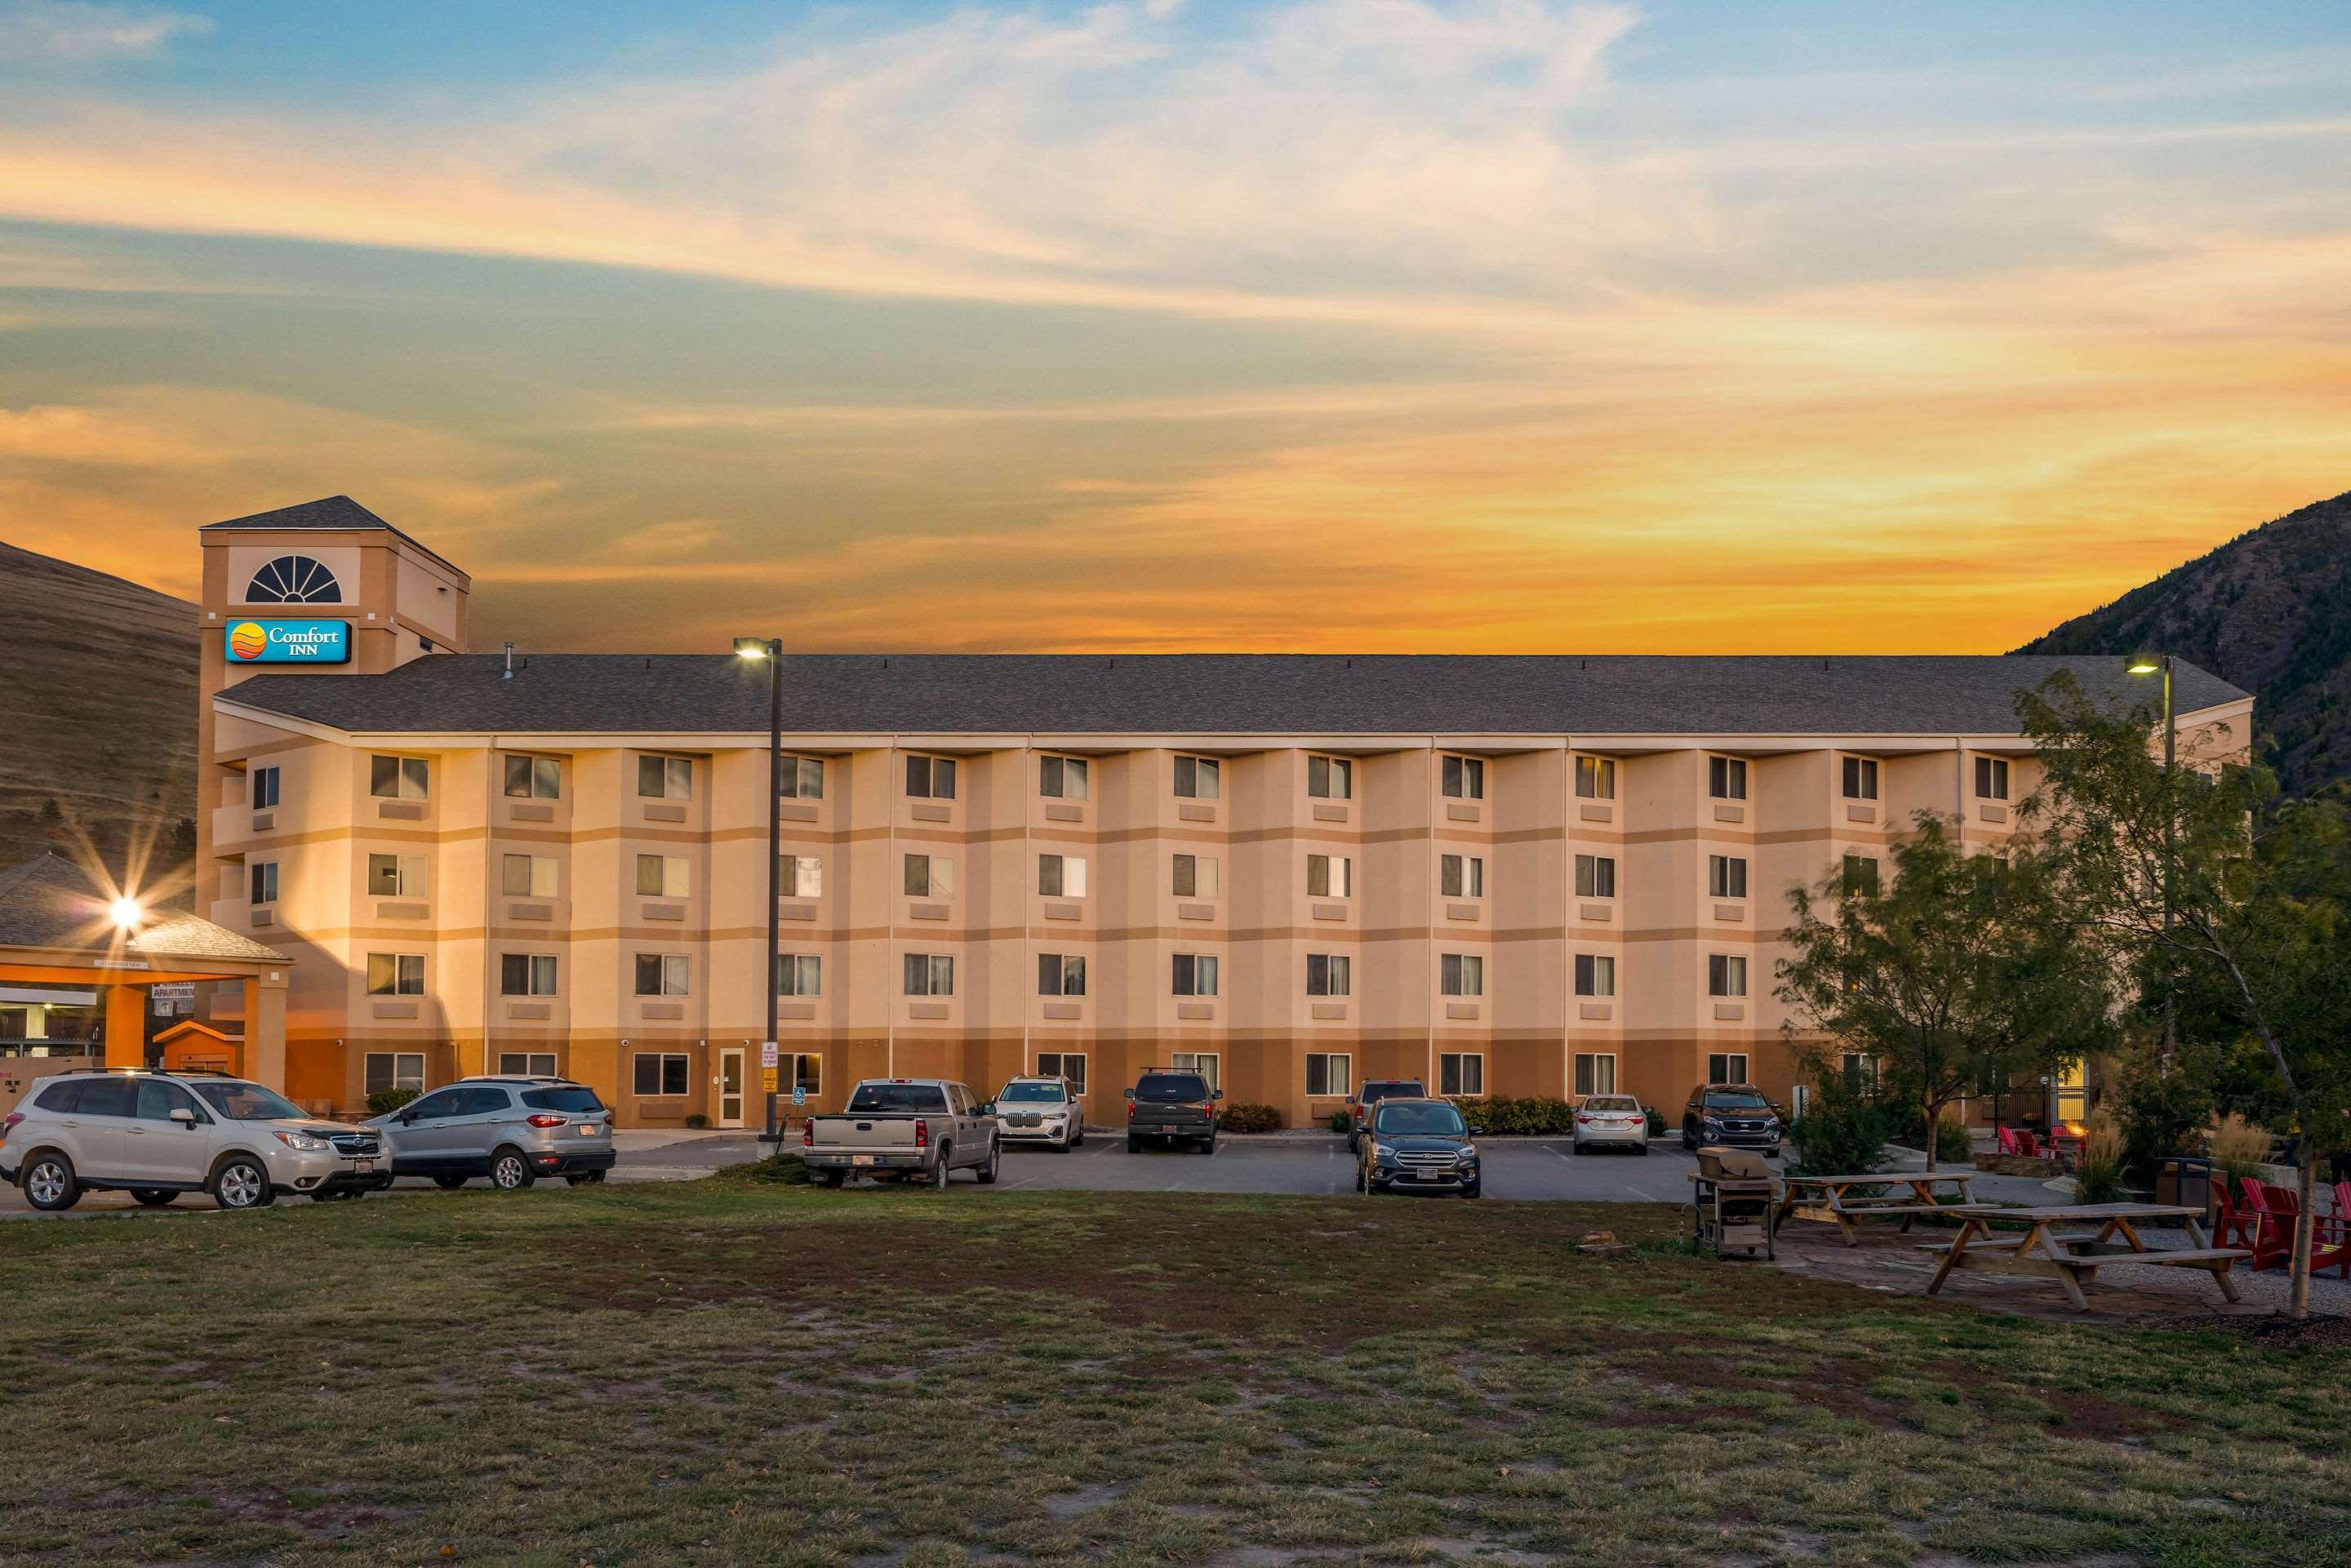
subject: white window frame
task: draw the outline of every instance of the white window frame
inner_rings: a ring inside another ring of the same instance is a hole
[[[1748,800],[1750,783],[1747,759],[1720,754],[1708,754],[1708,798],[1723,800],[1742,801]]]
[[[1840,781],[1842,799],[1874,801],[1879,799],[1879,764],[1876,758],[1847,754],[1841,758]]]
[[[822,956],[817,954],[779,953],[776,956],[775,981],[778,997],[815,998],[822,995]]]
[[[2011,777],[2008,758],[1978,755],[1975,759],[1975,793],[1978,800],[2005,801],[2010,799]]]
[[[693,799],[693,758],[657,753],[639,753],[637,794],[640,799],[684,800]],[[648,765],[657,767],[658,778],[648,778]]]
[[[1081,1097],[1088,1093],[1087,1051],[1038,1051],[1035,1058],[1035,1074],[1041,1077],[1061,1077],[1068,1081],[1073,1092]],[[1077,1067],[1073,1074],[1069,1069],[1073,1061]]]
[[[1353,895],[1352,857],[1309,852],[1305,860],[1306,895],[1314,898],[1348,899]],[[1316,887],[1318,862],[1322,886],[1319,892]]]
[[[1477,998],[1483,996],[1484,954],[1464,952],[1448,952],[1440,955],[1440,994],[1447,997]]]
[[[1747,955],[1729,953],[1709,953],[1708,957],[1708,993],[1710,997],[1729,1000],[1743,999],[1748,997],[1749,969]]]
[[[278,861],[269,860],[250,862],[247,877],[249,903],[256,907],[275,904],[281,895]]]
[[[1574,995],[1596,998],[1614,998],[1616,994],[1616,958],[1614,955],[1596,953],[1577,953],[1573,959]]]
[[[1841,890],[1845,896],[1874,896],[1882,890],[1883,866],[1878,857],[1849,850],[1843,856],[1841,865]],[[1866,887],[1857,886],[1856,867],[1863,865],[1868,868]]]
[[[636,1051],[632,1053],[632,1072],[631,1093],[633,1098],[681,1098],[692,1092],[693,1076],[691,1056],[684,1052]],[[649,1061],[657,1063],[654,1070],[655,1088],[650,1091],[638,1087],[642,1064]],[[675,1078],[678,1087],[671,1088],[673,1063],[676,1064]]]
[[[532,754],[510,752],[503,754],[502,794],[508,799],[554,800],[560,799],[560,758]],[[521,764],[520,789],[517,788],[517,764]]]
[[[425,955],[418,954],[370,952],[366,956],[363,983],[369,996],[419,997],[426,994]],[[389,961],[391,971],[391,985],[380,989],[376,984],[378,962]]]
[[[1456,753],[1443,753],[1439,762],[1440,793],[1448,800],[1480,800],[1485,799],[1486,777],[1486,759]]]
[[[1709,1052],[1708,1083],[1735,1084],[1751,1086],[1750,1055],[1745,1052]],[[1730,1076],[1732,1063],[1736,1063],[1736,1076]]]
[[[1307,792],[1310,798],[1340,800],[1352,800],[1353,759],[1313,752],[1307,758]]]
[[[782,1069],[778,1079],[780,1092],[787,1095],[797,1090],[803,1090],[811,1099],[822,1093],[823,1059],[820,1052],[781,1052],[779,1059]]]
[[[506,852],[501,857],[501,886],[505,896],[551,899],[559,896],[559,862],[557,857]],[[521,869],[524,886],[518,889],[512,885],[518,863]]]
[[[1040,852],[1038,890],[1040,896],[1078,899],[1087,896],[1088,880],[1087,858],[1081,855]]]
[[[426,897],[427,856],[369,852],[366,858],[366,884],[370,897],[421,899]],[[377,886],[379,873],[389,871],[390,891]]]
[[[1187,754],[1177,754],[1171,758],[1171,789],[1176,798],[1211,800],[1219,800],[1221,789],[1221,764],[1220,759]]]
[[[499,987],[501,997],[551,998],[559,995],[559,956],[524,952],[506,952],[500,954]],[[506,986],[506,965],[510,958],[526,960],[525,990],[508,990]]]
[[[1220,954],[1176,953],[1171,956],[1171,994],[1177,997],[1215,998],[1220,993]],[[1183,971],[1187,965],[1191,970],[1191,989],[1183,988]],[[1207,989],[1199,988],[1205,979]]]
[[[1484,897],[1484,857],[1472,855],[1447,853],[1440,855],[1439,878],[1439,894],[1447,898],[1479,899]]]
[[[1219,896],[1221,885],[1221,857],[1187,852],[1176,852],[1171,855],[1171,893],[1176,897],[1214,901]],[[1180,885],[1184,862],[1190,862],[1194,887],[1188,893]]]
[[[1352,954],[1317,954],[1306,955],[1305,987],[1308,997],[1345,998],[1352,995]]]
[[[1220,1052],[1176,1052],[1171,1054],[1170,1071],[1197,1072],[1202,1076],[1212,1092],[1221,1089],[1220,1064]]]
[[[781,758],[778,779],[778,798],[818,800],[824,799],[825,762],[824,758],[788,753]]]
[[[1580,853],[1575,856],[1574,873],[1577,896],[1584,898],[1613,898],[1616,896],[1616,862],[1614,856]],[[1606,891],[1598,891],[1604,881]]]
[[[1353,1089],[1352,1052],[1307,1052],[1304,1058],[1304,1094],[1310,1098],[1345,1098],[1351,1096]],[[1322,1063],[1323,1087],[1316,1088],[1316,1065]]]
[[[948,856],[909,852],[904,854],[902,881],[904,895],[908,897],[950,899],[955,896],[956,872],[954,860]]]
[[[1041,798],[1081,801],[1089,798],[1090,770],[1088,759],[1055,754],[1040,754],[1039,760],[1039,791]]]
[[[691,896],[691,862],[688,857],[637,852],[634,858],[634,888],[637,896],[683,900]],[[646,886],[649,868],[653,870],[651,879],[656,885],[652,890]]]
[[[952,954],[906,953],[902,958],[902,987],[906,997],[913,998],[953,998],[955,957]],[[918,982],[915,967],[918,964],[924,967]]]
[[[390,1089],[407,1089],[421,1095],[425,1087],[425,1058],[423,1052],[397,1051],[366,1051],[363,1057],[363,1094],[371,1094]],[[377,1062],[387,1062],[382,1082],[377,1082]]]
[[[1743,856],[1710,854],[1708,858],[1708,893],[1711,899],[1743,900],[1748,896],[1748,859]]]
[[[680,954],[636,952],[632,967],[633,994],[643,999],[690,996],[691,960],[688,955]],[[648,959],[659,959],[655,989],[646,990],[644,968]]]
[[[1615,800],[1617,764],[1616,758],[1581,754],[1576,758],[1575,793],[1579,799],[1611,800]]]
[[[252,809],[258,810],[275,808],[281,800],[282,772],[279,765],[252,768],[248,779],[249,801]]]
[[[1439,1056],[1439,1094],[1448,1098],[1483,1098],[1485,1093],[1483,1080],[1484,1053],[1480,1051],[1442,1052]]]
[[[908,799],[940,800],[953,800],[956,798],[958,766],[956,758],[923,753],[907,753],[905,758],[905,794]]]
[[[428,758],[393,754],[370,754],[370,793],[372,798],[422,800],[430,800],[430,764]],[[376,777],[384,763],[392,764],[389,788]]]
[[[1618,1053],[1613,1052],[1575,1052],[1572,1062],[1573,1092],[1578,1100],[1591,1096],[1617,1094]],[[1604,1085],[1600,1082],[1604,1075],[1606,1081]]]
[[[557,1052],[520,1051],[500,1051],[498,1058],[498,1073],[503,1076],[550,1077],[558,1075]],[[511,1064],[517,1061],[523,1064],[518,1067]]]
[[[1039,996],[1050,998],[1084,997],[1086,993],[1086,956],[1081,953],[1040,953],[1037,954]],[[1051,984],[1048,984],[1049,968],[1051,972]]]
[[[778,856],[778,872],[779,896],[789,898],[816,898],[823,895],[823,864],[821,857],[787,854]]]

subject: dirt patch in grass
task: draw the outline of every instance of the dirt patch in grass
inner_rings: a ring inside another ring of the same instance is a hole
[[[2264,1349],[2351,1349],[2351,1314],[2316,1314],[2299,1321],[2282,1316],[2242,1313],[2210,1313],[2177,1318],[2154,1325],[2170,1329],[2219,1332],[2257,1343]]]

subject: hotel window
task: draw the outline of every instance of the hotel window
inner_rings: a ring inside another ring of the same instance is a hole
[[[420,1052],[367,1052],[364,1058],[363,1077],[364,1093],[371,1095],[388,1090],[400,1089],[421,1094],[424,1087],[424,1055]]]
[[[956,795],[956,762],[950,758],[909,755],[906,759],[906,794],[909,798],[921,799],[953,800]]]
[[[1310,755],[1307,763],[1307,791],[1310,797],[1343,800],[1352,799],[1352,760],[1318,755]]]
[[[809,898],[820,897],[822,894],[822,862],[820,857],[785,855],[778,858],[779,896]]]
[[[1087,1092],[1087,1058],[1084,1052],[1038,1052],[1036,1059],[1036,1074],[1042,1077],[1061,1077],[1068,1081],[1073,1092],[1082,1095]]]
[[[1879,862],[1875,857],[1849,852],[1843,857],[1843,891],[1846,895],[1875,896],[1879,893]]]
[[[505,854],[503,858],[503,892],[509,896],[541,898],[558,897],[559,878],[558,862],[555,858],[523,854]]]
[[[1336,1097],[1348,1095],[1352,1091],[1352,1056],[1347,1053],[1308,1053],[1305,1058],[1305,1092],[1309,1097]]]
[[[1747,782],[1748,766],[1744,759],[1716,756],[1709,758],[1709,793],[1713,798],[1722,800],[1746,800],[1748,791]]]
[[[250,903],[256,905],[274,904],[277,900],[279,888],[278,862],[255,862],[249,866]]]
[[[1609,1095],[1616,1092],[1616,1056],[1612,1053],[1577,1053],[1573,1060],[1573,1092],[1578,1098],[1598,1095]]]
[[[371,757],[371,794],[374,797],[421,800],[428,798],[428,764],[425,758],[374,755]]]
[[[266,810],[279,805],[281,771],[277,766],[253,768],[249,779],[251,808],[255,810]]]
[[[553,800],[559,798],[559,760],[553,758],[509,755],[504,758],[504,792],[507,797]]]
[[[1484,896],[1484,864],[1482,857],[1445,854],[1440,857],[1440,895],[1453,898],[1480,898]]]
[[[1212,1092],[1220,1089],[1220,1058],[1217,1052],[1174,1052],[1170,1059],[1170,1071],[1196,1072],[1202,1076]]]
[[[285,555],[267,561],[249,580],[243,603],[341,603],[340,587],[332,571],[317,559],[302,555]]]
[[[786,1071],[782,1085],[785,1092],[798,1090],[811,1097],[821,1093],[822,1071],[822,1057],[815,1052],[784,1053]]]
[[[1446,798],[1476,800],[1485,797],[1485,763],[1482,759],[1448,754],[1443,757],[1440,765],[1441,792]]]
[[[1440,992],[1447,997],[1479,997],[1483,995],[1483,960],[1482,956],[1447,953],[1440,956]]]
[[[2000,758],[1980,757],[1975,759],[1975,794],[1981,800],[2006,800],[2010,795],[2009,761]]]
[[[1044,798],[1080,800],[1087,800],[1089,765],[1085,759],[1050,756],[1040,757],[1040,793]]]
[[[1615,798],[1616,779],[1616,761],[1613,758],[1581,756],[1576,758],[1576,794],[1580,799],[1612,800]]]
[[[907,853],[904,858],[904,892],[907,896],[947,898],[954,895],[955,875],[953,861],[948,857],[925,854]]]
[[[1598,998],[1614,997],[1616,989],[1616,960],[1612,955],[1577,954],[1574,959],[1574,989],[1577,996]]]
[[[806,800],[821,800],[824,794],[825,762],[820,758],[795,756],[786,756],[781,758],[778,778],[779,797]]]
[[[644,755],[638,758],[638,795],[643,799],[688,800],[692,798],[693,762],[688,758]]]
[[[815,998],[821,995],[821,956],[817,955],[778,954],[776,958],[776,989],[778,996]]]
[[[1313,954],[1306,957],[1306,993],[1311,997],[1346,997],[1351,994],[1352,961],[1350,956]]]
[[[366,988],[369,995],[402,996],[420,996],[424,994],[424,956],[419,955],[370,953],[367,957]]]
[[[1742,856],[1709,855],[1708,860],[1708,884],[1710,896],[1719,899],[1745,899],[1748,895],[1748,861]]]
[[[557,993],[558,961],[555,956],[515,954],[505,954],[500,958],[500,990],[502,995],[511,997],[554,997]]]
[[[370,896],[419,898],[425,897],[426,884],[425,857],[419,855],[401,855],[383,853],[370,853],[367,858],[367,884]]]
[[[1218,957],[1209,955],[1176,954],[1172,956],[1172,994],[1181,997],[1216,997],[1218,993]]]
[[[1306,858],[1306,891],[1309,897],[1347,898],[1353,895],[1352,858],[1309,853]]]
[[[1176,852],[1172,858],[1172,885],[1174,896],[1213,900],[1219,895],[1220,877],[1220,860],[1215,857]]]
[[[689,959],[686,956],[640,953],[635,956],[635,994],[640,997],[681,997],[689,995]]]
[[[1849,756],[1842,758],[1843,795],[1848,800],[1874,800],[1878,798],[1878,764],[1876,759]]]
[[[1748,1055],[1742,1053],[1713,1053],[1708,1056],[1708,1082],[1712,1083],[1729,1084],[1745,1084],[1749,1082]]]
[[[1865,1053],[1847,1051],[1841,1054],[1840,1067],[1844,1083],[1850,1090],[1874,1089],[1877,1078],[1874,1058]],[[2005,1083],[1994,1083],[1991,1092],[1996,1093],[2005,1092]]]
[[[1716,954],[1708,956],[1708,983],[1710,995],[1719,998],[1743,998],[1747,995],[1748,960],[1744,956]]]
[[[1581,854],[1575,856],[1575,887],[1578,897],[1593,898],[1614,898],[1616,887],[1616,863],[1614,857]]]
[[[1483,1053],[1440,1053],[1439,1061],[1440,1094],[1448,1097],[1479,1097],[1483,1095]]]
[[[1040,854],[1039,858],[1039,893],[1045,896],[1078,898],[1087,894],[1087,862],[1084,857],[1057,854]]]
[[[633,1056],[632,1077],[632,1093],[639,1097],[683,1096],[689,1092],[690,1074],[688,1055],[681,1053],[638,1053]]]
[[[639,853],[635,858],[635,885],[638,895],[648,897],[684,898],[690,895],[690,862],[686,858]]]
[[[1178,798],[1217,800],[1220,792],[1220,763],[1216,759],[1177,755],[1173,759],[1173,793]]]
[[[502,1052],[498,1057],[498,1072],[509,1076],[552,1077],[557,1074],[557,1058],[554,1052]]]
[[[1086,994],[1085,960],[1081,955],[1041,954],[1038,955],[1039,995],[1050,997],[1082,997]]]
[[[951,997],[954,993],[954,957],[947,955],[910,954],[904,955],[904,993],[909,997]]]

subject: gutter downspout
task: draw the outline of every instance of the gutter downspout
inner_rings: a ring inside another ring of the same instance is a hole
[[[1437,953],[1434,905],[1439,897],[1440,873],[1437,836],[1438,801],[1438,757],[1436,738],[1432,734],[1428,738],[1426,789],[1428,824],[1428,869],[1431,874],[1428,896],[1423,909],[1427,931],[1425,951],[1429,967],[1426,979],[1441,981],[1441,961]],[[1426,1026],[1425,1082],[1435,1085],[1440,1098],[1443,1092],[1437,1067],[1435,1031],[1437,993],[1424,990]]]
[[[485,810],[484,862],[482,869],[482,990],[481,995],[482,1073],[486,1076],[492,1073],[491,1022],[493,1012],[492,895],[490,862],[494,854],[494,815],[497,800],[496,765],[500,751],[495,737],[484,753]]]
[[[1016,983],[1016,994],[1021,998],[1021,1061],[1017,1072],[1024,1076],[1031,1071],[1031,1021],[1034,1010],[1025,988],[1036,972],[1034,963],[1034,939],[1030,923],[1031,896],[1026,892],[1027,883],[1018,882],[1021,924],[1023,959],[1021,977]],[[1024,772],[1018,784],[1023,816],[1022,855],[1018,877],[1026,878],[1029,867],[1036,863],[1031,847],[1029,799],[1025,790],[1025,778],[1037,775],[1032,768]],[[1026,737],[1025,764],[1035,762],[1034,732]],[[1080,1125],[1083,1124],[1082,1108],[1080,1109]]]
[[[895,914],[899,894],[897,874],[898,856],[895,848],[895,809],[885,805],[887,830],[884,868],[884,927],[890,964],[885,972],[885,995],[889,972],[903,973],[895,929]],[[902,777],[899,736],[892,735],[884,781],[884,801],[897,798],[891,792],[893,781]],[[894,1043],[896,1008],[893,1002],[885,1013],[885,1077],[895,1077]]]

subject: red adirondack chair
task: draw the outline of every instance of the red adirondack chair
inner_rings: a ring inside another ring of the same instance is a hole
[[[2351,1179],[2333,1184],[2334,1208],[2332,1214],[2321,1214],[2316,1220],[2316,1233],[2314,1242],[2314,1273],[2328,1265],[2320,1259],[2327,1259],[2339,1269],[2342,1278],[2351,1281]]]
[[[2022,1152],[2018,1134],[2013,1128],[2002,1126],[1996,1129],[1997,1145],[2000,1154],[2010,1155],[2022,1155]]]
[[[2041,1157],[2043,1152],[2033,1134],[2030,1130],[2019,1129],[2015,1133],[2016,1152],[2023,1157],[2032,1158]]]
[[[2244,1177],[2242,1183],[2251,1226],[2246,1244],[2252,1252],[2252,1269],[2290,1266],[2299,1207],[2297,1195],[2293,1189]],[[2325,1215],[2315,1218],[2312,1261],[2313,1274],[2340,1266],[2351,1279],[2351,1237],[2342,1236]],[[2351,1184],[2337,1184],[2337,1202],[2344,1196],[2340,1189]]]
[[[2231,1197],[2228,1177],[2217,1174],[2209,1178],[2217,1221],[2213,1239],[2214,1247],[2252,1249],[2252,1225],[2246,1211]]]

